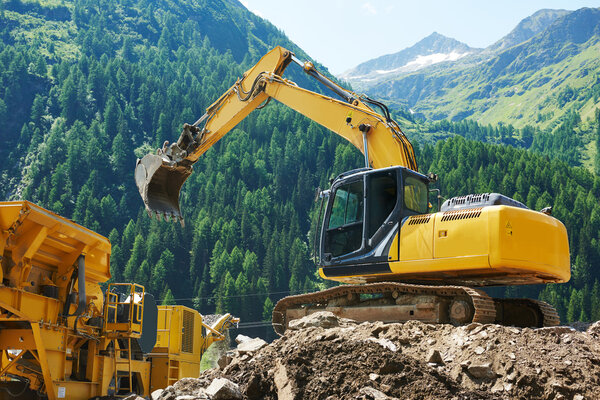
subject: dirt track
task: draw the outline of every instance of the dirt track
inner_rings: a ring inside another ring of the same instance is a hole
[[[232,352],[225,368],[205,371],[198,380],[188,380],[165,392],[163,398],[168,399],[171,394],[197,396],[192,398],[206,398],[202,390],[216,378],[224,377],[239,385],[243,398],[254,399],[524,399],[570,400],[600,399],[600,322],[583,332],[567,327],[533,329],[474,324],[463,327],[444,325],[435,326],[414,321],[396,324],[370,323],[357,324],[352,321],[339,320],[331,315],[310,316],[302,329],[287,332],[285,336],[258,350]]]

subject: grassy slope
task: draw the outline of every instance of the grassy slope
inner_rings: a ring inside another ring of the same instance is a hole
[[[557,64],[518,74],[504,75],[492,80],[476,71],[476,66],[459,74],[451,70],[446,75],[453,82],[434,96],[429,96],[415,105],[413,109],[430,117],[446,116],[451,119],[467,112],[470,118],[484,124],[508,123],[518,127],[534,124],[542,128],[554,128],[566,111],[573,110],[580,112],[582,119],[591,118],[598,103],[597,99],[589,95],[590,87],[598,82],[596,71],[600,71],[600,60],[598,56],[600,44],[594,43],[580,53]],[[562,104],[558,97],[569,87],[575,91],[575,96]],[[462,79],[466,75],[475,79]],[[491,92],[489,96],[484,96],[485,92]]]

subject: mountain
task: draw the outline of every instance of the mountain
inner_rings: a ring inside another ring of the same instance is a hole
[[[339,78],[349,82],[356,88],[368,87],[379,81],[389,79],[402,74],[419,70],[433,64],[449,61],[456,61],[468,55],[478,53],[481,49],[474,49],[461,42],[435,32],[414,45],[397,53],[382,56],[363,63],[352,69],[341,74]]]
[[[458,61],[452,64],[436,65],[392,79],[377,82],[366,90],[370,95],[403,103],[426,118],[436,120],[447,119],[458,120],[470,118],[484,124],[501,122],[513,124],[519,128],[532,123],[544,128],[554,128],[568,112],[574,111],[580,114],[582,119],[593,118],[600,88],[600,60],[597,56],[600,46],[600,9],[584,8],[558,17],[544,30],[523,43],[489,55],[476,63]]]
[[[235,0],[9,0],[0,3],[0,195],[2,199],[28,199],[109,237],[112,245],[111,264],[112,280],[142,283],[161,302],[173,302],[193,307],[205,314],[228,311],[242,318],[242,328],[266,326],[259,334],[266,337],[273,304],[287,294],[317,290],[330,284],[317,277],[311,257],[320,205],[313,202],[316,187],[326,188],[330,177],[362,165],[363,157],[353,146],[275,101],[253,113],[200,158],[182,191],[181,201],[186,227],[152,220],[145,213],[132,177],[136,158],[178,137],[183,123],[193,121],[271,47],[282,44],[304,59],[307,55],[271,24],[253,14]],[[508,128],[475,127],[463,122],[442,121],[427,134],[431,143],[421,142],[420,125],[407,126],[423,172],[440,172],[440,187],[445,197],[473,192],[498,191],[522,201],[534,208],[554,203],[556,216],[569,228],[574,276],[573,284],[553,288],[508,288],[505,294],[543,297],[557,305],[574,298],[571,309],[589,319],[595,309],[589,301],[592,284],[600,279],[600,240],[598,227],[600,223],[600,179],[581,168],[574,168],[562,161],[514,147],[485,144],[457,137],[481,129],[481,137],[498,137],[498,143],[529,142],[532,134]],[[293,64],[284,75],[310,89],[320,90]],[[559,149],[570,144],[561,134],[547,138]]]
[[[561,10],[543,9],[536,12],[530,16],[524,19],[508,34],[490,46],[486,48],[486,52],[499,52],[524,42],[543,31],[558,18],[572,12],[567,10]]]

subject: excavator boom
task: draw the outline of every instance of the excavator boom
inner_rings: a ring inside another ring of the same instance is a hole
[[[281,47],[276,47],[267,54],[206,110],[205,114],[193,124],[185,124],[182,133],[175,144],[166,143],[153,154],[148,154],[137,162],[135,173],[136,184],[150,216],[183,221],[179,203],[180,189],[192,172],[192,166],[198,158],[255,109],[273,98],[315,121],[349,141],[365,155],[365,165],[377,168],[396,165],[401,165],[416,171],[417,165],[412,146],[396,122],[391,119],[386,108],[380,103],[342,88],[316,70],[311,62],[302,63],[289,51]],[[300,65],[305,72],[326,86],[338,99],[301,88],[293,82],[280,76],[291,62]],[[371,106],[381,107],[384,115],[376,112]]]

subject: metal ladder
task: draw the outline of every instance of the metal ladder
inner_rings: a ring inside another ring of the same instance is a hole
[[[120,340],[126,344],[125,348],[120,348],[119,339],[115,339],[112,340],[115,351],[115,355],[113,361],[114,367],[115,397],[125,397],[133,392],[133,384],[132,380],[133,376],[132,371],[131,344],[131,338],[129,337]],[[127,385],[121,386],[119,379],[119,372],[118,365],[127,365],[126,371],[127,373]],[[123,353],[127,353],[127,357],[123,357]],[[119,393],[126,389],[126,392],[122,394]]]

